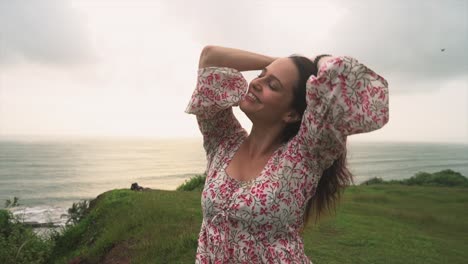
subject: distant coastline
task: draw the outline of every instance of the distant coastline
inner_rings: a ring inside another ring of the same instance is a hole
[[[65,141],[69,140],[73,141],[80,140],[91,140],[96,141],[105,140],[116,141],[114,140],[143,141],[141,140],[159,141],[170,140],[168,141],[181,140],[198,140],[202,143],[202,136],[196,136],[173,137],[137,136],[113,135],[72,135],[74,134],[66,135],[52,135],[48,134],[44,135],[32,134],[0,134],[0,141],[39,141],[43,140],[48,141]],[[381,143],[384,144],[431,144],[442,145],[446,144],[453,145],[468,145],[468,141],[464,140],[460,140],[456,141],[452,140],[430,140],[426,141],[416,140],[375,140],[356,139],[355,136],[348,139],[350,143],[377,144]]]
[[[29,220],[43,223],[51,219],[59,225],[65,221],[61,217],[73,203],[85,199],[91,199],[108,190],[129,188],[132,183],[137,182],[141,185],[154,189],[173,190],[195,175],[204,173],[206,165],[205,155],[200,138],[179,140],[151,140],[129,141],[97,140],[14,142],[0,141],[0,201],[19,197],[24,207],[23,211]],[[433,143],[398,144],[389,142],[380,144],[357,142],[350,142],[348,163],[358,185],[375,177],[386,181],[407,179],[422,171],[433,173],[449,169],[468,176],[468,145]]]

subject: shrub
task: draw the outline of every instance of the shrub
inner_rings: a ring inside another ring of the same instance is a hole
[[[375,178],[371,178],[367,180],[360,184],[363,185],[380,184],[382,184],[387,183],[381,178],[373,177]]]
[[[68,225],[71,223],[73,225],[78,223],[85,215],[86,210],[89,208],[89,202],[86,200],[81,200],[83,201],[77,202],[72,204],[72,207],[68,209],[68,219],[66,223]]]
[[[8,210],[0,210],[0,263],[15,263],[19,264],[26,263],[30,264],[35,263],[49,263],[51,259],[53,250],[57,242],[62,242],[63,233],[76,224],[84,217],[89,206],[88,200],[83,200],[72,205],[68,210],[69,217],[67,221],[67,226],[63,228],[61,232],[52,229],[48,237],[41,237],[34,233],[33,228],[24,224]],[[10,208],[19,205],[18,198],[14,197],[13,201],[9,199],[5,201],[5,207]]]
[[[206,179],[206,175],[204,174],[202,175],[196,175],[187,180],[175,190],[179,191],[201,191],[203,190]]]
[[[408,185],[430,185],[430,184],[432,181],[432,174],[425,172],[419,172],[414,175],[414,176],[409,178],[409,179],[402,180],[402,183]]]
[[[19,202],[19,198],[18,197],[14,197],[12,202],[10,199],[8,199],[5,201],[5,208],[9,208],[13,207],[20,206]]]
[[[448,186],[468,186],[468,179],[459,173],[452,170],[444,170],[439,172],[433,173],[433,182],[437,184],[437,185]]]
[[[26,263],[30,264],[33,263],[46,263],[54,243],[51,239],[45,239],[41,238],[36,234],[33,231],[32,227],[22,224],[9,210],[0,210],[0,263],[15,263],[19,264]],[[19,205],[17,196],[13,202],[9,200],[4,204],[8,207],[7,208]]]
[[[408,185],[431,186],[443,186],[452,187],[456,186],[461,187],[468,187],[468,178],[467,178],[458,172],[449,169],[433,173],[421,172],[416,173],[415,175],[407,179],[399,180],[393,180],[385,181],[380,178],[372,178],[364,182],[360,185],[381,184],[401,184]]]

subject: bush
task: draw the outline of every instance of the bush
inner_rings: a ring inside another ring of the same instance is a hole
[[[363,185],[380,184],[382,184],[387,183],[381,178],[373,177],[375,178],[371,178],[367,180],[360,184]]]
[[[402,181],[402,184],[411,185],[422,185],[441,186],[454,187],[452,186],[468,187],[468,179],[459,173],[452,170],[443,170],[435,173],[419,172],[414,176],[408,179]]]
[[[425,172],[419,172],[414,175],[414,176],[409,178],[409,179],[402,180],[402,183],[408,185],[429,185],[432,181],[432,174]]]
[[[0,263],[15,263],[19,264],[26,263],[30,264],[33,263],[46,263],[54,243],[49,239],[43,239],[41,238],[33,232],[32,228],[23,224],[13,216],[11,212],[6,210],[0,210]]]
[[[5,208],[9,208],[13,207],[20,206],[19,202],[19,198],[18,197],[14,197],[12,202],[10,199],[8,199],[5,201]]]
[[[75,203],[73,203],[71,208],[68,209],[68,215],[69,215],[68,219],[66,223],[68,225],[71,223],[73,225],[78,223],[85,215],[86,210],[89,208],[89,202],[86,200],[82,200],[82,201]]]
[[[455,187],[453,186],[462,187],[468,187],[468,178],[467,178],[458,172],[449,169],[433,173],[421,172],[416,173],[415,175],[407,179],[399,180],[393,180],[385,181],[380,178],[372,178],[362,183],[361,185],[380,184],[399,184],[408,185],[431,186],[438,186]]]
[[[84,216],[89,206],[89,202],[85,200],[72,204],[68,211],[69,217],[67,222],[67,226],[61,232],[54,230],[50,230],[50,235],[46,238],[39,237],[33,230],[31,226],[25,225],[8,210],[0,210],[0,263],[15,263],[19,264],[26,263],[49,263],[51,259],[53,250],[57,242],[61,242],[63,235],[68,229],[79,222]],[[14,197],[13,201],[9,199],[5,201],[5,207],[10,208],[19,205],[18,198]]]
[[[468,186],[468,179],[459,173],[451,170],[446,170],[434,173],[433,174],[433,182],[437,184],[437,185],[448,186]]]
[[[179,191],[201,191],[203,190],[206,179],[206,175],[204,174],[202,175],[196,175],[188,180],[187,180],[175,190]]]

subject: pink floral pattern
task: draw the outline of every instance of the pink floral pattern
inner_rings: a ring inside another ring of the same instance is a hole
[[[347,57],[335,57],[322,65],[317,76],[311,76],[307,82],[307,108],[304,114],[299,132],[296,136],[275,151],[258,177],[248,182],[240,181],[230,177],[225,170],[239,147],[248,134],[241,126],[233,114],[231,106],[237,106],[248,88],[247,80],[236,69],[212,67],[199,69],[197,86],[186,110],[187,113],[195,114],[204,139],[204,147],[207,154],[207,177],[201,200],[203,215],[203,220],[199,234],[196,263],[312,263],[304,252],[303,240],[299,233],[303,223],[303,216],[307,202],[313,196],[322,173],[344,150],[347,136],[354,134],[372,131],[382,127],[388,122],[388,85],[384,79],[353,58]]]

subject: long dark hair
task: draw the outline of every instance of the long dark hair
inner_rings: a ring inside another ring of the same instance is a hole
[[[314,194],[307,204],[304,215],[304,228],[308,223],[311,215],[315,215],[315,224],[319,220],[321,215],[326,211],[331,212],[336,209],[336,204],[340,199],[345,187],[354,183],[352,173],[347,169],[346,150],[336,159],[330,167],[324,170]],[[294,89],[292,107],[302,116],[307,106],[306,101],[306,82],[311,75],[317,75],[318,70],[317,65],[307,58],[301,56],[293,55],[289,57],[296,66],[299,72],[299,79]],[[301,120],[287,125],[283,132],[283,142],[287,142],[297,134],[301,124]],[[314,212],[311,213],[312,207]]]

